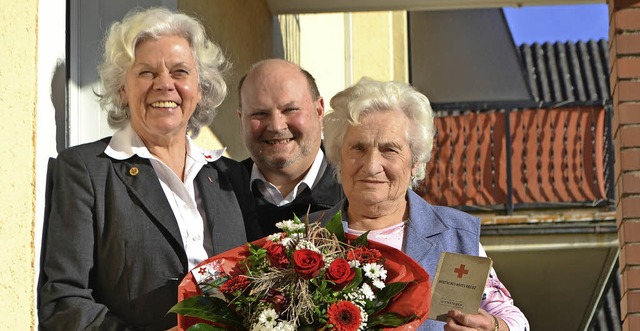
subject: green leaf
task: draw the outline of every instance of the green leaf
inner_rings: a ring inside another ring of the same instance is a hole
[[[352,245],[358,247],[367,247],[368,245],[368,241],[367,237],[370,231],[367,231],[361,235],[352,242]]]
[[[170,309],[169,312],[202,319],[231,326],[233,330],[244,330],[240,317],[230,309],[225,301],[216,297],[198,296],[194,296],[179,302]]]
[[[379,315],[370,316],[367,323],[367,328],[372,328],[376,326],[397,327],[409,323],[419,317],[414,314],[405,317],[396,313],[384,313]]]
[[[243,261],[238,263],[244,263],[245,268],[249,270],[255,270],[260,269],[262,265],[262,261],[266,258],[266,250],[260,246],[255,245],[251,243],[247,243],[250,255]]]
[[[360,285],[363,279],[362,273],[362,269],[358,268],[357,267],[355,271],[356,273],[353,280],[343,289],[343,292],[348,293],[352,291],[352,290]]]
[[[215,287],[219,287],[227,281],[229,280],[229,278],[228,276],[225,276],[221,277],[208,283],[210,285]]]
[[[338,211],[330,220],[325,226],[328,230],[336,236],[338,240],[342,242],[346,242],[346,236],[344,230],[344,228],[342,222],[342,215],[341,211]]]
[[[226,331],[229,329],[221,327],[203,323],[198,323],[188,328],[187,331]]]
[[[265,254],[266,252],[266,250],[260,246],[258,246],[252,243],[248,243],[248,244],[250,255],[258,255]]]
[[[380,311],[385,308],[390,300],[397,295],[403,291],[407,287],[408,282],[397,282],[386,284],[386,286],[376,294],[376,300],[367,303],[366,307],[366,311],[371,315],[376,313]]]

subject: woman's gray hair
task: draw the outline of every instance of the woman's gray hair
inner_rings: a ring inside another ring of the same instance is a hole
[[[203,25],[197,20],[185,14],[173,12],[165,8],[156,7],[147,9],[137,9],[130,12],[120,22],[116,22],[111,25],[105,40],[104,47],[103,63],[98,66],[98,70],[103,91],[97,93],[101,107],[108,112],[108,123],[113,128],[121,128],[128,123],[130,116],[128,107],[121,98],[120,91],[124,85],[127,71],[132,65],[135,59],[135,48],[140,42],[150,39],[157,39],[164,36],[179,36],[184,38],[189,42],[197,68],[200,88],[202,97],[188,123],[187,130],[193,137],[197,136],[200,128],[211,123],[216,113],[216,109],[223,101],[227,92],[227,87],[222,74],[229,67],[224,55],[219,47],[208,39]]]
[[[418,168],[409,185],[414,188],[425,176],[427,163],[431,156],[435,131],[434,126],[433,112],[427,97],[408,84],[399,82],[379,82],[364,76],[359,82],[335,95],[330,102],[331,110],[324,116],[324,144],[328,160],[336,167],[336,174],[339,181],[341,169],[341,151],[345,135],[349,127],[358,125],[365,114],[377,111],[401,110],[411,121],[412,125],[407,135],[412,157],[412,165]]]

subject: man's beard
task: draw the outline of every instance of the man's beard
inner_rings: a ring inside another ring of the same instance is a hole
[[[260,165],[265,166],[272,169],[283,169],[288,167],[296,163],[312,152],[310,147],[310,143],[306,142],[299,144],[299,148],[294,155],[274,156],[265,155],[262,150],[258,150],[257,153],[253,153],[254,158],[254,162]]]

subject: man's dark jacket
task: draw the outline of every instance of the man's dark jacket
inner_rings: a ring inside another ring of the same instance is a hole
[[[283,220],[292,219],[294,214],[301,218],[309,212],[310,213],[331,208],[336,204],[342,200],[344,196],[341,185],[338,183],[334,174],[334,167],[326,162],[326,156],[323,161],[326,165],[323,171],[316,180],[312,190],[307,187],[290,203],[279,207],[272,204],[265,199],[256,186],[252,187],[252,192],[255,198],[257,214],[264,236],[281,231],[274,224]],[[247,169],[250,174],[254,162],[249,158],[241,162]]]

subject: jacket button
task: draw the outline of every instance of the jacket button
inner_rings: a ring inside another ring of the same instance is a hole
[[[129,173],[131,176],[135,176],[139,173],[139,169],[137,167],[133,167],[129,169]]]

